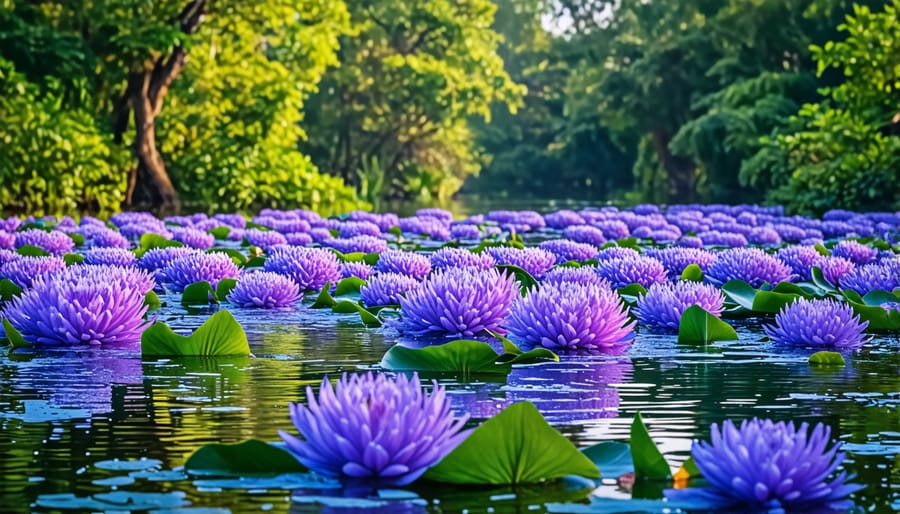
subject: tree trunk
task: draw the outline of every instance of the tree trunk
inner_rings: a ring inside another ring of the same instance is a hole
[[[652,135],[653,142],[660,164],[667,171],[669,193],[672,198],[681,202],[691,201],[695,198],[696,190],[695,164],[689,159],[673,155],[669,147],[672,137],[666,130],[653,130]]]
[[[130,170],[125,205],[130,206],[146,204],[158,208],[166,214],[178,211],[181,206],[179,196],[173,185],[157,147],[155,131],[155,122],[161,111],[164,98],[172,83],[182,71],[186,63],[188,52],[181,46],[175,46],[169,55],[162,55],[153,62],[140,65],[129,74],[126,90],[116,104],[115,111],[114,137],[116,142],[122,143],[124,133],[128,127],[132,112],[135,126],[135,133],[132,149],[138,164]],[[196,31],[205,14],[206,0],[192,0],[185,7],[177,20],[183,33],[189,35]]]

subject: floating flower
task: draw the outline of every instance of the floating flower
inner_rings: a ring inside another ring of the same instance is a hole
[[[381,234],[381,229],[377,224],[365,221],[346,221],[339,226],[338,230],[341,238],[348,238],[356,236],[365,235],[380,238]]]
[[[450,235],[452,239],[461,240],[480,240],[483,236],[482,231],[476,225],[470,224],[459,224],[451,224]]]
[[[589,266],[584,266],[580,267],[557,267],[547,272],[540,280],[541,284],[558,285],[564,282],[569,282],[583,284],[587,284],[604,285],[609,288],[609,284],[597,274],[596,268]]]
[[[651,257],[643,256],[605,260],[598,261],[597,272],[601,277],[607,280],[613,288],[618,289],[636,283],[648,288],[651,284],[666,282],[668,277],[665,269],[659,261]]]
[[[374,268],[365,262],[345,262],[340,265],[341,278],[347,278],[354,277],[366,280],[375,272]]]
[[[142,317],[148,308],[144,303],[145,293],[153,288],[153,279],[144,271],[112,266],[75,266],[54,274],[37,277],[32,287],[13,299],[1,314],[18,330],[27,341],[37,344],[58,345],[133,343],[138,341],[147,324]]]
[[[449,222],[445,222],[437,218],[425,216],[413,216],[415,217],[400,218],[397,223],[403,233],[429,236],[432,239],[442,241],[450,239]]]
[[[845,240],[837,243],[832,250],[832,255],[836,257],[842,257],[847,259],[857,265],[864,265],[873,262],[878,257],[878,250],[853,240]]]
[[[552,228],[561,230],[572,226],[583,225],[587,222],[583,217],[576,212],[571,210],[562,210],[544,215],[544,220],[547,226]]]
[[[58,231],[47,232],[40,229],[34,228],[17,233],[15,245],[17,249],[23,246],[29,245],[38,247],[53,255],[61,255],[74,251],[74,242],[66,233]]]
[[[242,275],[227,298],[229,302],[241,307],[270,309],[275,308],[290,307],[302,299],[302,295],[297,284],[289,277],[272,272],[258,271]]]
[[[100,227],[92,233],[89,241],[89,245],[96,248],[114,248],[127,249],[131,248],[131,244],[127,237],[120,232],[104,227]]]
[[[715,254],[706,250],[694,248],[671,247],[660,249],[649,249],[645,255],[656,259],[662,264],[666,271],[669,280],[679,280],[685,268],[691,264],[695,264],[705,271],[708,266],[715,258]]]
[[[821,259],[822,255],[816,250],[814,246],[804,246],[799,245],[785,247],[777,252],[776,257],[791,268],[792,272],[792,279],[807,281],[811,279],[811,268]]]
[[[900,286],[900,259],[887,259],[877,263],[873,263],[856,267],[844,275],[839,281],[840,288],[852,290],[864,296],[871,291],[876,290],[892,291]]]
[[[430,255],[431,266],[435,269],[440,269],[465,267],[469,267],[479,269],[488,269],[494,267],[496,263],[495,259],[489,254],[485,252],[480,253],[476,253],[464,248],[453,248],[449,247],[440,249]]]
[[[613,240],[626,238],[630,236],[630,229],[623,221],[609,219],[611,220],[601,220],[593,223],[594,226],[602,231],[605,238],[609,240]]]
[[[809,300],[800,298],[781,309],[775,318],[775,326],[767,325],[763,327],[767,336],[776,343],[785,345],[811,347],[858,348],[870,339],[864,334],[869,321],[860,322],[860,318],[848,304],[830,299],[819,299]]]
[[[102,248],[91,248],[85,252],[83,263],[87,265],[112,265],[126,267],[131,267],[135,266],[137,259],[135,253],[125,248],[111,247],[104,247]]]
[[[774,246],[780,245],[782,241],[781,237],[775,229],[770,227],[754,227],[747,236],[748,242],[759,245]]]
[[[279,245],[288,244],[287,238],[282,234],[273,230],[263,230],[255,228],[250,228],[243,231],[243,237],[250,245],[261,248],[268,251],[273,247]]]
[[[0,230],[0,249],[9,250],[15,248],[16,234]]]
[[[387,251],[388,247],[387,242],[377,237],[366,235],[360,235],[348,238],[334,238],[325,240],[324,244],[344,254],[360,252],[365,253],[379,253]]]
[[[21,288],[28,288],[32,286],[33,280],[45,274],[54,272],[65,269],[66,265],[63,259],[57,256],[36,257],[28,256],[22,256],[15,259],[8,261],[0,266],[0,279],[8,279]]]
[[[171,239],[173,235],[161,221],[157,220],[155,223],[133,223],[124,225],[120,227],[119,232],[120,235],[128,239],[132,239],[136,240],[140,239],[143,234],[148,233],[152,233],[160,235],[167,239]]]
[[[820,268],[825,279],[832,284],[838,284],[841,279],[855,268],[854,263],[847,259],[842,257],[833,256],[828,256],[822,257],[814,264]]]
[[[580,353],[620,353],[631,344],[630,337],[635,323],[628,320],[628,309],[615,291],[604,285],[563,282],[555,285],[549,284],[529,291],[525,297],[519,297],[513,304],[507,325],[508,336],[526,350],[538,347]]]
[[[570,261],[585,261],[593,258],[598,254],[598,249],[591,244],[581,243],[564,239],[559,239],[555,240],[550,240],[540,243],[539,248],[553,253],[556,257],[556,263],[561,264]]]
[[[278,431],[288,448],[304,465],[318,473],[330,477],[368,480],[383,485],[404,486],[414,481],[459,445],[471,433],[461,429],[469,416],[454,417],[443,387],[435,383],[430,397],[423,389],[416,374],[409,378],[402,374],[392,381],[383,375],[363,374],[344,375],[333,390],[326,377],[317,398],[311,387],[307,388],[308,406],[290,403],[290,418],[303,439],[283,431]]]
[[[384,273],[397,273],[413,277],[418,280],[424,279],[431,272],[431,264],[430,260],[427,256],[413,252],[392,249],[381,253],[378,261],[375,265],[375,270]]]
[[[738,233],[724,232],[716,230],[709,230],[697,234],[697,237],[701,239],[705,246],[722,246],[736,248],[747,246],[748,242],[745,236]]]
[[[211,248],[215,245],[215,237],[211,234],[205,231],[185,227],[185,228],[172,229],[173,239],[180,242],[189,247],[203,250]]]
[[[698,305],[705,310],[718,318],[721,314],[724,302],[724,297],[721,291],[713,285],[687,281],[679,281],[651,285],[646,294],[639,297],[637,306],[634,311],[637,318],[641,324],[655,331],[670,333],[678,333],[681,318],[685,310],[694,305]]]
[[[200,251],[187,247],[165,247],[163,248],[154,248],[146,251],[138,261],[137,266],[142,269],[156,273],[157,281],[161,282],[162,278],[161,271],[167,267],[170,263],[179,258],[199,252]]]
[[[546,250],[538,248],[528,248],[520,249],[511,247],[502,246],[498,247],[488,247],[484,251],[496,260],[497,264],[508,265],[513,265],[523,269],[535,277],[539,277],[555,265],[556,261],[556,256],[552,253]]]
[[[596,258],[599,261],[630,258],[636,258],[641,255],[638,251],[632,248],[612,246],[598,251]]]
[[[393,305],[400,304],[403,297],[406,293],[414,289],[419,285],[419,281],[414,277],[405,274],[395,273],[378,273],[370,278],[368,282],[360,288],[360,295],[361,299],[366,306],[374,306]]]
[[[285,239],[287,244],[293,246],[304,246],[312,243],[313,239],[311,235],[307,233],[303,232],[293,232],[284,234]]]
[[[791,269],[786,265],[776,258],[757,248],[736,248],[722,251],[718,253],[715,260],[706,268],[705,279],[709,282],[719,286],[731,280],[742,280],[756,288],[767,282],[771,284],[775,284],[791,280]]]
[[[606,243],[606,239],[600,229],[589,225],[575,225],[565,229],[563,233],[564,237],[570,240],[580,243],[584,243],[595,247],[599,247],[605,243]]]
[[[797,427],[793,422],[776,422],[754,418],[742,422],[738,428],[731,420],[726,420],[721,429],[715,424],[711,425],[711,442],[694,442],[692,449],[692,455],[697,466],[709,484],[708,488],[668,489],[664,495],[671,500],[698,500],[729,511],[778,512],[803,512],[844,511],[852,506],[849,495],[865,487],[848,483],[847,472],[835,473],[845,458],[840,441],[830,446],[830,428],[819,422],[810,433],[808,422]]]
[[[194,283],[202,281],[209,282],[215,290],[219,281],[225,278],[238,278],[240,270],[228,255],[220,252],[211,253],[195,252],[172,260],[159,274],[159,279],[170,289],[176,292],[181,292],[188,286]]]
[[[519,290],[512,274],[503,274],[495,269],[477,270],[470,268],[451,268],[431,275],[401,300],[401,318],[393,325],[403,334],[427,336],[475,337],[487,331],[497,331],[505,319],[514,298],[519,295]]]
[[[214,215],[212,219],[213,219],[228,227],[243,229],[246,227],[246,218],[240,214],[232,213],[220,213]]]
[[[274,248],[264,264],[264,270],[278,273],[290,277],[299,285],[301,291],[314,290],[321,290],[327,283],[336,284],[340,279],[340,264],[336,256],[332,251],[316,248],[284,246]]]
[[[704,247],[703,241],[699,237],[693,236],[682,236],[676,243],[678,247],[690,248],[694,248],[699,249]]]

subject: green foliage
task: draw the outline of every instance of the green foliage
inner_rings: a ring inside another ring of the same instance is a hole
[[[294,473],[306,471],[305,467],[288,451],[255,439],[251,439],[235,444],[211,444],[205,445],[191,454],[184,466],[185,470],[194,475],[235,476],[244,476],[271,475],[283,473]]]
[[[249,345],[246,334],[241,326],[229,311],[223,310],[214,314],[203,323],[198,329],[188,336],[184,336],[177,334],[163,322],[156,322],[143,332],[141,340],[142,356],[250,356]]]

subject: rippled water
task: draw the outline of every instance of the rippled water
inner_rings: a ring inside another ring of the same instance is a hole
[[[307,491],[268,490],[226,490],[181,478],[179,474],[141,474],[129,479],[127,470],[103,470],[105,459],[159,459],[159,470],[176,470],[196,448],[210,442],[235,442],[250,438],[277,440],[277,429],[289,427],[286,405],[291,401],[304,401],[306,385],[317,387],[324,375],[373,367],[392,343],[379,329],[363,329],[355,316],[303,309],[273,313],[239,310],[234,313],[247,330],[256,358],[222,359],[141,360],[139,352],[101,350],[20,352],[0,358],[0,512],[46,511],[35,504],[39,495],[70,492],[81,498],[112,490],[154,492],[182,491],[192,507],[220,508],[205,512],[332,512],[340,508],[332,499],[326,506],[302,500],[312,494],[336,496],[353,492]],[[629,355],[622,357],[562,357],[562,362],[514,370],[506,380],[463,382],[443,378],[457,409],[485,419],[516,401],[532,401],[554,426],[581,447],[603,440],[626,441],[633,414],[640,411],[664,453],[673,463],[686,459],[692,439],[708,437],[710,422],[755,416],[829,423],[850,453],[845,466],[869,487],[855,498],[868,512],[890,512],[900,505],[900,339],[881,336],[850,359],[844,369],[810,368],[806,353],[775,348],[764,342],[758,325],[737,323],[741,341],[716,344],[707,349],[679,346],[673,337],[639,334]],[[586,502],[585,493],[559,488],[539,493],[529,489],[453,489],[416,485],[411,491],[420,497],[416,501],[379,507],[378,501],[366,504],[370,512],[545,512],[544,502]],[[158,317],[178,329],[195,329],[212,310],[187,312],[180,307],[168,307]],[[602,497],[631,497],[611,479],[591,494]],[[654,496],[658,491],[635,491],[636,495]]]

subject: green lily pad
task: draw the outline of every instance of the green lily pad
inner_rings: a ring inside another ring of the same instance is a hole
[[[207,253],[221,253],[229,256],[234,264],[238,266],[242,266],[246,264],[247,258],[244,254],[237,250],[230,248],[211,248],[207,250]]]
[[[220,476],[233,476],[276,475],[288,473],[301,473],[308,470],[290,453],[284,449],[255,439],[251,439],[235,444],[209,444],[198,449],[189,457],[184,466],[186,471],[193,475]]]
[[[231,228],[226,226],[222,226],[207,230],[207,232],[213,235],[216,240],[226,240],[231,231]]]
[[[374,314],[355,302],[347,300],[336,301],[332,309],[334,313],[348,314],[357,313],[365,326],[369,327],[380,327],[384,323]]]
[[[334,296],[341,296],[351,294],[358,294],[362,286],[366,285],[366,281],[357,277],[347,277],[339,281],[335,287]]]
[[[31,256],[44,257],[52,255],[45,250],[37,246],[31,245],[24,245],[16,249],[16,251],[19,255],[26,256]]]
[[[67,253],[63,255],[63,259],[66,265],[69,266],[83,263],[85,259],[84,255],[79,254],[75,253]]]
[[[520,284],[523,296],[526,294],[529,289],[538,285],[537,280],[527,271],[520,267],[513,265],[497,265],[496,268],[502,272],[513,273],[516,279]]]
[[[738,340],[737,332],[727,323],[711,314],[698,305],[693,305],[684,311],[679,324],[678,342],[688,344],[704,344],[715,341]]]
[[[23,348],[32,346],[30,342],[26,341],[20,332],[5,318],[3,318],[2,323],[6,338],[10,345],[12,350],[19,348]]]
[[[661,480],[671,480],[671,471],[668,464],[656,445],[652,440],[642,419],[641,414],[637,413],[632,424],[630,443],[635,474],[638,479]]]
[[[209,282],[205,281],[199,281],[191,284],[184,288],[181,297],[181,305],[207,305],[211,303],[218,303],[218,299],[215,291]]]
[[[226,278],[220,280],[216,287],[215,296],[221,301],[225,301],[227,297],[232,291],[236,287],[237,279],[230,278]]]
[[[682,272],[680,276],[681,280],[698,282],[702,282],[704,277],[703,271],[698,264],[688,264]]]
[[[23,292],[23,289],[17,285],[9,279],[2,279],[0,282],[0,300],[4,301],[8,301],[19,295]]]
[[[752,308],[753,312],[774,314],[779,312],[786,306],[803,297],[801,295],[793,293],[787,293],[771,291],[757,291],[753,301]]]
[[[161,322],[155,323],[145,330],[141,339],[141,348],[143,356],[250,356],[249,344],[244,330],[229,311],[223,310],[214,314],[208,319],[190,336],[182,336],[177,334],[165,324]]]
[[[753,304],[757,290],[751,286],[746,282],[742,280],[731,280],[724,284],[721,289],[728,299],[745,309],[753,311]]]
[[[840,367],[845,366],[845,360],[841,354],[837,352],[827,351],[819,351],[809,357],[809,365],[823,366]]]
[[[326,282],[323,287],[313,304],[309,308],[315,309],[328,308],[332,308],[336,305],[336,301],[333,297],[330,292],[330,282]]]
[[[609,478],[616,478],[634,471],[634,466],[630,444],[620,442],[610,441],[605,441],[586,448],[581,449],[582,453],[590,459],[598,468],[603,476]]]
[[[537,349],[524,353],[520,350],[516,353],[497,354],[490,345],[482,341],[468,340],[458,340],[447,343],[416,349],[398,345],[393,346],[384,356],[380,365],[385,369],[396,371],[415,371],[437,373],[460,373],[464,375],[483,374],[508,374],[516,364],[529,364],[558,360],[558,356],[545,349]]]
[[[142,256],[147,251],[154,248],[177,247],[183,246],[183,243],[168,239],[158,234],[152,233],[145,233],[140,237],[139,250],[135,253],[139,254],[138,257]]]
[[[161,301],[158,295],[152,290],[145,293],[144,305],[148,306],[148,312],[151,311],[158,310],[161,306]]]

